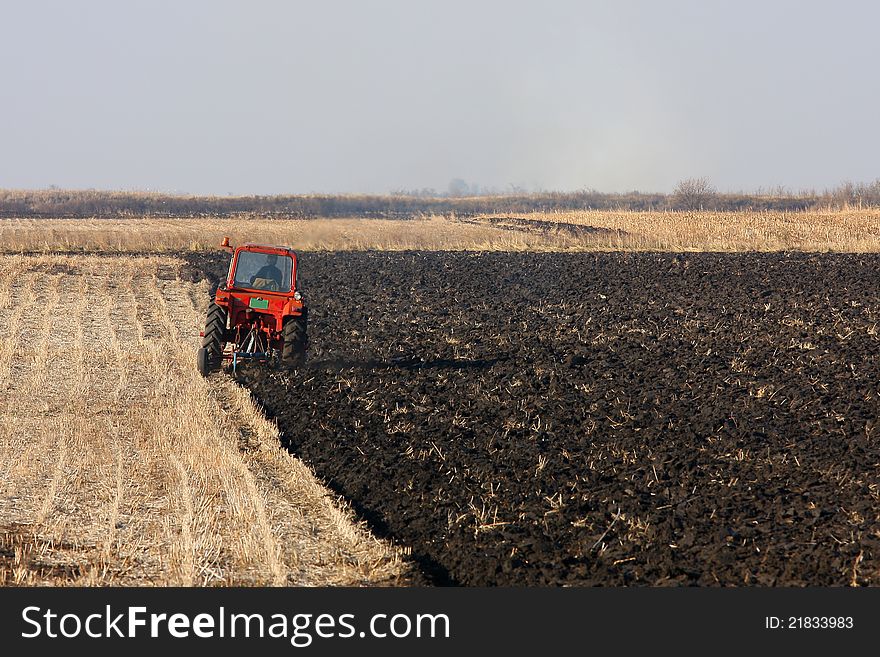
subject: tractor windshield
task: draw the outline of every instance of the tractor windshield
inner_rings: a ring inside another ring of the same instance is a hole
[[[234,286],[277,292],[289,292],[291,288],[291,281],[292,259],[288,256],[247,251],[241,251],[238,256],[234,276]]]

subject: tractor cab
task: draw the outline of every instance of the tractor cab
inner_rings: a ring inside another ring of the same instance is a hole
[[[286,247],[246,244],[235,249],[231,261],[226,283],[227,288],[258,290],[282,294],[290,294],[296,292],[296,254]]]

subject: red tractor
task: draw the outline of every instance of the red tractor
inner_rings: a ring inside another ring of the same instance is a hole
[[[218,288],[208,310],[201,348],[197,351],[197,368],[204,377],[220,368],[224,360],[231,361],[234,372],[240,360],[246,359],[267,362],[280,362],[282,366],[295,367],[304,363],[307,340],[307,311],[301,293],[296,289],[297,255],[289,247],[247,244],[233,248],[225,237],[221,246],[233,253],[227,277]]]

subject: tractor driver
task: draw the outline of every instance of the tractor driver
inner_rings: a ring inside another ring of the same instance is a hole
[[[274,280],[277,285],[277,289],[281,289],[283,276],[281,271],[275,264],[277,261],[278,256],[274,254],[267,254],[266,259],[266,264],[250,279],[250,283],[253,285],[254,281],[260,278]]]

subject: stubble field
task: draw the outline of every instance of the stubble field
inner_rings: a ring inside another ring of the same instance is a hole
[[[207,284],[181,280],[182,259],[150,256],[7,256],[0,258],[0,585],[349,585],[395,583],[411,578],[411,569],[399,551],[376,539],[316,481],[309,469],[279,448],[277,428],[262,416],[246,391],[221,377],[207,383],[194,370],[192,360],[209,295]]]

